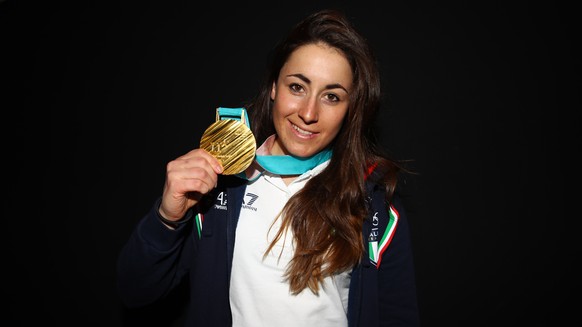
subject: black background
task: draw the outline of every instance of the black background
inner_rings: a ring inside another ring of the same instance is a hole
[[[58,326],[180,326],[184,293],[178,293],[160,305],[140,310],[124,310],[115,292],[115,259],[133,227],[161,193],[166,162],[197,146],[204,128],[213,121],[216,106],[236,107],[253,95],[273,45],[289,27],[312,10],[330,6],[342,8],[374,46],[381,68],[385,105],[380,122],[384,146],[397,158],[410,160],[416,175],[408,175],[402,185],[411,224],[422,322],[424,326],[547,326],[580,324],[580,272],[578,167],[580,123],[576,116],[580,106],[579,35],[575,30],[575,9],[556,2],[452,2],[360,1],[354,2],[294,1],[256,5],[219,2],[171,1],[34,1],[0,0],[0,34],[5,190],[2,232],[4,245],[2,290],[4,318],[13,326],[53,325]]]

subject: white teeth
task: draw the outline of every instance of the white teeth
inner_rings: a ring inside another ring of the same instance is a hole
[[[312,135],[313,133],[300,129],[298,126],[294,125],[292,125],[294,129],[300,133],[300,134],[307,135]]]

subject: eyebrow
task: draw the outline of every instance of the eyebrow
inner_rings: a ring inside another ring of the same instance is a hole
[[[299,73],[297,74],[290,74],[285,76],[290,77],[295,77],[300,79],[306,83],[309,84],[311,84],[311,80],[304,75]],[[347,93],[349,93],[347,89],[345,87],[338,83],[334,83],[336,84],[332,84],[326,85],[325,89],[334,89],[338,88],[342,89]]]

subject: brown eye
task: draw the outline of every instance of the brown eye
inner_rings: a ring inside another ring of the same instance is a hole
[[[340,100],[338,96],[334,94],[330,93],[331,94],[326,94],[325,98],[326,98],[327,101],[334,102],[338,102]]]
[[[290,88],[292,92],[298,93],[302,91],[303,89],[301,85],[294,83],[289,86],[289,88]]]

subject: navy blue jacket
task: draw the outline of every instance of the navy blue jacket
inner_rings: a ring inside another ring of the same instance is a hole
[[[165,296],[189,273],[190,299],[188,309],[187,326],[232,326],[232,320],[229,302],[229,284],[236,227],[247,181],[233,176],[220,176],[218,187],[197,207],[203,214],[203,228],[199,231],[194,219],[172,231],[162,224],[158,215],[159,199],[138,224],[120,253],[117,269],[117,284],[120,297],[125,305],[132,308],[148,305]],[[414,267],[407,220],[404,208],[396,196],[392,204],[399,213],[398,223],[389,246],[382,254],[381,264],[376,268],[366,252],[359,264],[352,271],[348,304],[348,319],[350,327],[363,326],[419,326]],[[389,217],[387,213],[383,188],[368,184],[371,215],[364,221],[363,234],[366,244],[372,229],[372,215],[377,212],[374,222],[378,222],[381,236],[388,223]],[[197,212],[189,212],[188,216],[193,216]]]

